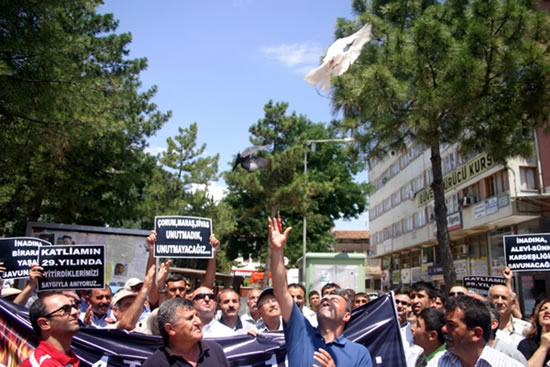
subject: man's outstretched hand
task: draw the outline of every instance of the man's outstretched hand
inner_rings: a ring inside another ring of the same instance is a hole
[[[279,250],[284,250],[284,248],[288,239],[289,234],[293,227],[288,227],[282,234],[279,230],[279,226],[276,218],[268,217],[268,224],[269,236],[272,248]]]

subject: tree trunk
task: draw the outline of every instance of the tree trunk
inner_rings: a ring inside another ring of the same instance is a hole
[[[444,189],[442,168],[441,163],[440,146],[439,141],[431,146],[431,160],[433,176],[433,181],[431,185],[434,195],[434,208],[437,230],[437,240],[440,252],[440,259],[439,264],[443,267],[445,284],[447,290],[455,284],[456,280],[456,275],[450,245],[450,239],[447,224],[447,209],[445,201],[445,194]]]

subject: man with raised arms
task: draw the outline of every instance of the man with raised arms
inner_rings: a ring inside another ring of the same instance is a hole
[[[284,250],[291,228],[287,228],[284,233],[280,233],[276,219],[268,218],[269,237],[272,251],[271,258],[273,286],[275,296],[280,306],[283,322],[283,326],[289,366],[310,366],[317,365],[321,367],[336,366],[354,367],[352,366],[372,367],[372,362],[368,349],[362,345],[354,343],[342,336],[346,324],[351,317],[351,303],[345,291],[337,291],[323,297],[317,315],[319,327],[315,329],[300,311],[288,291],[288,286],[284,261]]]

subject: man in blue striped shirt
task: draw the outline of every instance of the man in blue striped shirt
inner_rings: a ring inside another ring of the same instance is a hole
[[[426,367],[521,367],[520,363],[499,352],[488,345],[491,332],[491,317],[488,308],[482,301],[466,295],[461,295],[454,297],[450,297],[445,304],[446,311],[445,324],[442,330],[445,337],[447,351],[443,355],[438,361],[430,361]]]

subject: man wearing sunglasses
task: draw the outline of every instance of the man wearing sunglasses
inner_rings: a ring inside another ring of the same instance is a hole
[[[287,272],[284,262],[284,250],[291,228],[289,227],[281,234],[276,218],[268,218],[269,234],[272,252],[271,257],[271,263],[274,294],[279,304],[284,324],[283,325],[288,362],[288,366],[308,366],[317,365],[322,367],[335,366],[352,367],[356,366],[371,367],[372,363],[368,349],[362,345],[353,342],[342,336],[346,323],[351,319],[351,303],[346,292],[337,290],[333,293],[323,297],[317,312],[318,328],[314,328],[300,311],[288,291]]]
[[[410,313],[411,313],[411,299],[408,293],[400,289],[394,290],[394,295],[398,317],[400,325],[400,329],[407,366],[410,367],[414,366],[418,357],[423,351],[421,347],[414,344],[412,328],[413,324],[407,321]]]
[[[449,292],[449,297],[453,297],[461,295],[466,295],[468,292],[467,288],[463,286],[459,285],[452,286]]]
[[[215,337],[234,336],[235,332],[230,328],[221,323],[215,318],[217,309],[217,304],[215,296],[211,288],[205,287],[198,287],[193,294],[193,306],[197,312],[197,314],[201,321],[203,326],[202,332],[204,337]]]
[[[37,299],[31,306],[29,310],[30,321],[34,330],[39,336],[41,341],[31,356],[22,363],[22,367],[34,367],[41,366],[45,367],[56,366],[66,366],[78,367],[80,362],[78,358],[70,348],[73,337],[80,329],[78,316],[80,311],[71,299],[59,292],[51,292]]]

